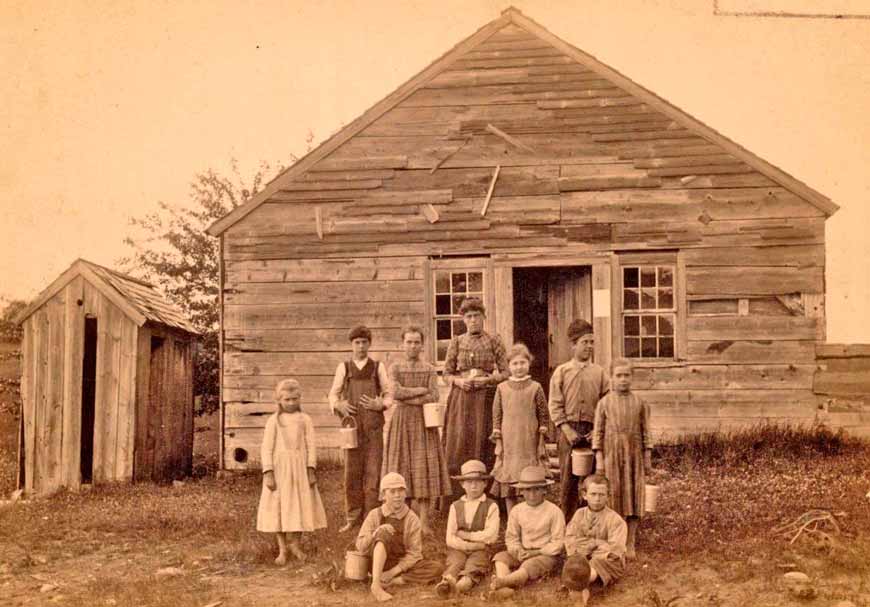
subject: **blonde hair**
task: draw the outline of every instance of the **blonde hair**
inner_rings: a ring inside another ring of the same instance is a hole
[[[534,360],[533,356],[526,345],[521,342],[515,342],[512,346],[507,354],[506,360],[509,362],[516,357],[524,357],[531,364]]]
[[[301,387],[298,381],[294,379],[284,379],[279,382],[274,389],[274,393],[276,400],[279,393],[286,391],[294,391],[302,392]]]
[[[618,367],[628,367],[633,374],[633,364],[630,359],[624,358],[616,358],[611,361],[610,366],[610,375],[613,376],[614,370]]]

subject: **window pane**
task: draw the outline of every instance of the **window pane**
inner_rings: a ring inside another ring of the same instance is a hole
[[[476,298],[483,302],[483,294],[478,292],[479,293],[472,292],[468,293],[467,297],[474,298]]]
[[[658,334],[664,336],[674,336],[674,324],[672,315],[659,315],[659,329]]]
[[[439,340],[437,343],[437,351],[436,355],[439,362],[444,361],[446,358],[448,346],[449,346],[450,340]]]
[[[460,314],[460,308],[462,304],[466,297],[465,295],[452,295],[452,314]]]
[[[641,354],[644,358],[648,357],[653,358],[657,357],[656,338],[652,337],[653,338],[642,338],[642,352]]]
[[[438,340],[451,339],[451,320],[436,320],[436,337]]]
[[[634,310],[639,309],[639,293],[635,290],[628,290],[627,288],[624,292],[624,300],[623,305],[625,310]]]
[[[448,315],[451,313],[450,304],[450,299],[451,299],[449,295],[436,295],[436,315]]]
[[[663,288],[659,290],[659,309],[666,309],[673,308],[673,292],[672,288]]]
[[[658,286],[673,286],[673,269],[670,267],[658,267]]]
[[[653,336],[657,334],[656,316],[646,315],[642,317],[642,330],[641,335],[646,336]]]
[[[467,288],[466,274],[463,272],[452,273],[452,291],[455,293],[462,293],[466,292]]]
[[[453,337],[458,336],[464,334],[467,330],[464,321],[460,320],[453,320],[452,323]]]
[[[640,335],[640,322],[638,316],[626,316],[624,319],[624,335],[629,336],[636,336]]]
[[[632,358],[636,358],[640,356],[640,338],[624,338],[624,353],[625,357]]]
[[[482,272],[468,272],[468,291],[475,291],[479,292],[483,290],[483,276]]]
[[[641,305],[641,309],[648,310],[652,310],[656,309],[656,289],[642,289]]]
[[[674,343],[673,338],[667,337],[669,338],[660,338],[659,343],[659,357],[666,358],[672,358],[674,355]]]
[[[450,289],[450,277],[448,272],[442,272],[440,271],[435,273],[436,289],[436,293],[449,293]]]
[[[641,287],[654,287],[656,284],[656,267],[642,267],[641,270]]]
[[[635,288],[639,286],[638,275],[638,268],[631,268],[627,267],[623,269],[623,288]]]

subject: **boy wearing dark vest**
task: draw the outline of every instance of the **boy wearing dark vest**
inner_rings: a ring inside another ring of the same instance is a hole
[[[383,364],[367,357],[373,335],[366,326],[357,326],[350,330],[348,337],[352,348],[352,359],[338,364],[329,396],[329,401],[333,411],[344,419],[351,418],[357,429],[357,448],[346,450],[344,473],[346,513],[346,523],[338,531],[343,532],[350,530],[360,523],[363,514],[378,506],[378,488],[382,462],[383,444],[384,411],[392,402],[389,378]]]
[[[436,585],[436,593],[441,598],[448,598],[453,591],[462,594],[466,593],[488,573],[491,548],[498,538],[500,518],[498,505],[484,493],[487,482],[491,477],[487,472],[484,463],[478,460],[470,460],[461,465],[459,476],[450,477],[460,482],[465,494],[451,505],[449,510],[446,533],[447,555],[447,566],[441,582]]]
[[[397,473],[392,472],[385,475],[380,483],[380,498],[384,503],[368,513],[359,531],[355,545],[357,551],[371,557],[371,593],[379,601],[387,601],[393,598],[384,588],[406,584],[429,584],[439,580],[444,566],[436,561],[423,558],[422,528],[419,517],[406,505],[407,487],[404,477]]]

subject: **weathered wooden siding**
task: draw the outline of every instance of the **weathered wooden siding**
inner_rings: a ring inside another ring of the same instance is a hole
[[[81,276],[75,278],[24,322],[23,372],[22,395],[25,425],[25,487],[28,492],[49,493],[63,486],[74,488],[80,486],[81,396],[85,316],[94,316],[98,323],[96,395],[94,439],[94,482],[132,479],[133,459],[133,395],[135,384],[135,338],[138,327]]]
[[[870,345],[849,345],[825,344],[817,347],[818,370],[814,378],[814,390],[819,399],[820,419],[830,427],[843,429],[852,435],[870,438]]]
[[[679,359],[669,364],[639,365],[636,387],[652,402],[657,432],[662,435],[771,420],[808,420],[814,416],[815,343],[824,339],[824,212],[718,146],[516,25],[509,25],[467,53],[224,232],[224,357],[225,465],[239,468],[257,461],[263,416],[272,410],[271,389],[281,376],[299,375],[305,390],[306,409],[316,420],[324,447],[334,444],[334,419],[327,413],[325,398],[335,364],[346,356],[345,329],[361,321],[374,328],[374,356],[389,360],[398,338],[395,330],[407,321],[429,321],[423,285],[425,259],[446,255],[543,256],[556,254],[568,260],[631,251],[678,251],[680,303]],[[494,270],[496,298],[507,306],[509,266]],[[607,277],[598,267],[594,276],[596,289],[611,288],[614,307],[619,296],[617,276]],[[501,167],[485,217],[481,212],[496,165]],[[620,354],[619,330],[601,354]],[[497,315],[496,326],[507,334],[513,319]],[[246,463],[234,461],[236,449],[245,449]],[[595,327],[602,334],[609,317],[600,316]]]
[[[312,417],[318,429],[318,441],[326,457],[337,457],[337,419],[329,410],[327,395],[336,366],[348,357],[347,331],[356,324],[365,324],[373,330],[372,356],[388,364],[397,358],[401,326],[411,322],[424,324],[424,257],[394,258],[340,258],[297,262],[293,260],[227,260],[227,281],[224,286],[224,324],[223,391],[225,430],[224,460],[228,468],[241,467],[259,463],[261,431],[267,415],[275,411],[273,390],[278,381],[287,377],[297,378],[302,383],[304,411]]]

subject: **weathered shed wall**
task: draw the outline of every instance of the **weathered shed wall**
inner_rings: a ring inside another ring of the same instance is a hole
[[[817,353],[819,367],[814,379],[814,390],[819,399],[820,421],[833,428],[841,428],[852,435],[870,438],[870,345],[852,345],[826,344],[818,346]]]
[[[264,415],[274,410],[270,390],[281,376],[297,376],[302,380],[307,411],[315,418],[322,447],[335,446],[335,423],[324,402],[336,364],[347,356],[346,329],[361,321],[374,328],[373,355],[389,363],[399,342],[397,329],[407,321],[422,322],[431,341],[431,279],[427,259],[470,254],[499,260],[486,271],[493,282],[492,323],[510,332],[510,264],[534,265],[536,259],[594,267],[595,290],[609,289],[613,310],[595,319],[599,340],[606,328],[607,353],[620,354],[619,258],[627,252],[665,251],[676,259],[679,300],[678,356],[673,361],[638,364],[635,387],[651,402],[658,435],[731,427],[766,420],[805,420],[814,418],[815,343],[824,339],[824,212],[698,132],[522,28],[509,24],[406,95],[399,103],[293,181],[284,183],[269,199],[223,233],[225,464],[240,468],[257,462]],[[501,167],[485,217],[481,213],[496,165]]]
[[[131,479],[133,470],[134,414],[136,375],[136,324],[79,275],[25,320],[22,359],[22,396],[25,425],[25,490],[42,493],[50,492],[62,486],[77,487],[80,483],[80,455],[82,364],[85,316],[96,317],[98,322],[96,395],[93,460],[94,482]]]

